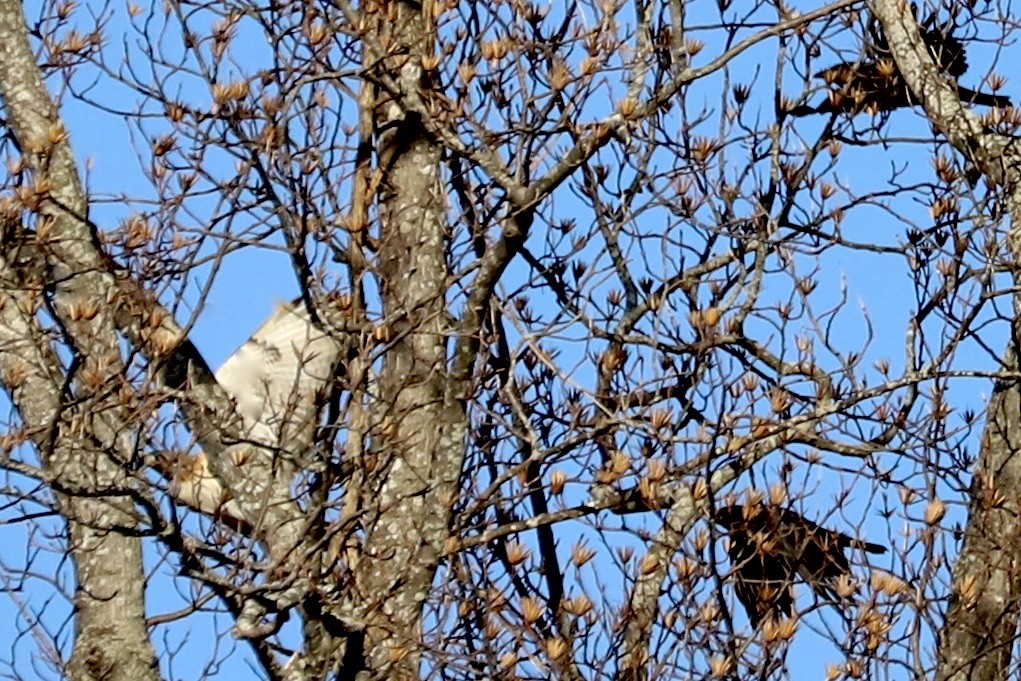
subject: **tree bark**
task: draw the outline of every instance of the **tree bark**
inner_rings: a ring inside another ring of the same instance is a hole
[[[1002,379],[996,383],[982,440],[982,448],[972,484],[972,497],[964,542],[954,570],[952,599],[939,644],[938,679],[950,681],[1006,679],[1010,669],[1021,595],[1021,500],[1018,495],[1021,488],[1021,393],[1017,379]],[[1004,360],[1004,371],[1018,372],[1016,341],[1012,341]]]
[[[445,195],[440,175],[441,146],[427,134],[421,118],[394,101],[430,88],[429,76],[420,61],[433,51],[434,28],[417,3],[389,2],[375,12],[377,45],[367,49],[366,68],[373,69],[377,57],[397,92],[382,90],[372,105],[380,181],[377,202],[380,228],[379,269],[387,330],[392,340],[379,380],[380,398],[372,456],[377,459],[376,474],[368,479],[374,505],[367,520],[364,554],[357,569],[354,607],[368,623],[364,646],[365,670],[359,678],[413,679],[419,676],[420,617],[447,538],[451,505],[464,456],[466,419],[464,407],[448,383],[446,343],[451,331],[445,302],[450,279],[446,259]],[[384,57],[383,44],[398,57]]]
[[[0,89],[8,115],[7,123],[18,141],[35,184],[33,191],[39,221],[49,222],[52,239],[28,244],[35,265],[45,264],[55,278],[53,304],[76,355],[68,385],[63,385],[59,360],[50,353],[34,315],[40,304],[40,289],[28,289],[23,281],[14,281],[17,265],[4,257],[4,284],[24,305],[6,314],[26,336],[0,357],[7,369],[33,355],[24,353],[34,337],[38,345],[34,364],[37,380],[12,395],[29,431],[34,433],[43,457],[43,469],[65,493],[58,494],[58,503],[69,524],[70,550],[76,569],[77,635],[68,669],[74,679],[139,680],[159,678],[155,652],[146,630],[144,612],[144,578],[140,538],[123,533],[136,522],[129,484],[112,456],[131,457],[124,435],[131,429],[115,396],[122,368],[115,329],[109,311],[86,320],[73,312],[89,300],[102,308],[105,276],[95,260],[94,237],[86,220],[87,204],[60,117],[46,89],[31,50],[21,2],[2,0],[0,4]],[[70,390],[75,396],[73,408],[63,396]],[[6,374],[8,388],[16,384]]]
[[[1012,376],[996,380],[972,485],[972,496],[964,542],[953,571],[953,591],[950,607],[939,638],[937,679],[951,681],[1004,679],[1009,673],[1020,613],[1018,601],[1021,596],[1021,413],[1021,382]],[[1007,247],[1014,265],[1013,279],[1016,291],[1021,283],[1021,274],[1016,263],[1021,262],[1021,185],[1019,158],[1008,137],[986,130],[977,115],[965,108],[952,85],[944,79],[925,48],[917,24],[906,3],[895,0],[873,0],[873,10],[881,22],[899,71],[930,119],[948,140],[995,184],[1001,187],[1014,224],[1007,236]],[[1002,371],[1016,375],[1018,368],[1018,343],[1021,338],[1021,296],[1015,294],[1011,339],[1002,361]]]

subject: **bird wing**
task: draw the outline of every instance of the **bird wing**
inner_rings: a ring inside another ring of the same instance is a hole
[[[794,566],[784,551],[784,547],[773,538],[773,524],[763,506],[727,504],[713,510],[713,519],[726,530],[728,541],[727,550],[731,565],[730,577],[737,598],[744,608],[752,624],[756,626],[771,612],[791,616],[793,609],[793,589]]]
[[[736,596],[743,606],[752,624],[756,626],[769,612],[778,612],[790,617],[792,613],[793,601],[792,589],[794,572],[790,563],[761,533],[754,535],[742,530],[736,530],[728,533],[728,553],[732,566],[731,575]]]
[[[840,578],[851,573],[850,565],[840,542],[842,535],[817,526],[800,525],[796,529],[792,529],[787,532],[786,546],[791,555],[799,557],[796,564],[798,573],[813,590],[831,600],[840,600],[834,587]]]
[[[300,301],[278,307],[254,333],[251,338],[238,348],[215,374],[216,379],[234,401],[248,438],[261,445],[287,450],[299,456],[308,450],[317,425],[321,398],[337,371],[341,350],[339,343],[316,326]],[[170,479],[169,491],[177,502],[216,518],[243,534],[250,534],[252,529],[237,503],[217,477],[211,473],[205,452],[178,456],[158,468]],[[242,450],[234,450],[230,465],[243,466]]]
[[[257,443],[273,447],[279,446],[300,454],[309,447],[316,427],[323,395],[336,373],[341,352],[340,344],[314,324],[301,301],[280,306],[258,329],[251,338],[238,348],[215,374],[216,379],[234,400],[248,436]]]
[[[819,525],[795,512],[777,508],[774,522],[782,529],[781,540],[786,554],[792,557],[798,574],[819,594],[834,601],[841,600],[837,587],[840,578],[851,578],[852,572],[845,550],[849,548],[861,549],[870,553],[885,553],[886,548]]]
[[[955,79],[960,77],[966,73],[968,69],[966,50],[963,42],[949,34],[950,27],[940,27],[923,30],[921,35],[924,43],[935,60],[941,72],[947,73]]]

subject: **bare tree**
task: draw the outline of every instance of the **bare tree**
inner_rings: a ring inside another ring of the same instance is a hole
[[[1021,241],[1014,226],[1005,226],[1000,241],[1008,254],[1004,269],[1009,276],[1013,307],[1009,316],[1010,330],[1001,365],[1007,374],[997,380],[988,407],[980,453],[974,468],[967,530],[955,567],[949,611],[941,632],[937,672],[940,679],[1005,679],[1017,666],[1012,662],[1015,637],[1019,622],[1018,600],[1021,596],[1021,524],[1018,517],[1021,510],[1021,462],[1018,458],[1019,425],[1018,416],[1021,405],[1018,377],[1017,343],[1021,320],[1017,261],[1021,253]],[[878,1],[875,10],[890,38],[891,48],[908,85],[932,121],[949,142],[997,188],[1002,212],[1010,216],[1011,224],[1021,218],[1021,178],[1013,136],[1002,130],[991,129],[949,96],[947,84],[934,72],[930,61],[920,58],[918,30],[903,8],[892,2]]]
[[[1015,24],[994,3],[835,2],[800,12],[781,2],[444,2],[312,0],[134,3],[0,0],[0,89],[5,167],[0,195],[0,377],[11,404],[0,435],[5,523],[21,529],[0,569],[16,632],[2,661],[11,678],[131,679],[214,676],[224,667],[264,679],[779,678],[790,676],[1002,679],[1016,673],[1020,530],[1017,258],[1016,97],[992,69],[1009,58]],[[223,289],[224,271],[256,253],[270,254],[281,289],[293,292],[215,372],[202,356],[200,328],[216,306],[236,304],[248,291]],[[99,151],[119,160],[121,172],[105,177],[76,148],[94,146],[78,117],[105,121]],[[212,626],[213,637],[177,635]]]

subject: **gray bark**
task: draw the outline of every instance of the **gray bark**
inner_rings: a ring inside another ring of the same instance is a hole
[[[130,429],[114,396],[122,369],[112,317],[101,310],[89,320],[79,313],[86,300],[103,307],[102,296],[108,282],[97,262],[92,233],[86,220],[87,204],[58,114],[46,90],[31,52],[21,2],[5,1],[0,4],[0,88],[9,116],[8,122],[23,149],[39,191],[37,215],[52,226],[52,240],[32,244],[39,250],[28,258],[35,268],[45,264],[57,279],[53,303],[82,361],[70,384],[78,405],[70,407],[58,377],[61,365],[47,348],[31,314],[40,304],[41,289],[26,290],[24,267],[19,282],[15,263],[5,259],[4,280],[13,299],[24,301],[19,313],[11,303],[5,307],[24,336],[12,338],[1,358],[6,368],[19,361],[35,366],[39,380],[11,392],[28,428],[39,433],[57,431],[43,451],[44,470],[65,493],[58,495],[60,508],[69,521],[70,549],[76,568],[77,635],[68,671],[73,679],[157,679],[156,654],[146,632],[144,613],[144,579],[140,540],[123,532],[137,523],[128,484],[112,457],[131,457],[123,436]],[[88,390],[86,383],[103,388]]]
[[[446,304],[448,273],[445,251],[445,195],[439,172],[441,147],[427,136],[419,115],[408,113],[384,95],[376,101],[374,116],[380,169],[384,172],[379,199],[381,234],[379,253],[384,305],[393,339],[379,382],[381,404],[378,410],[377,439],[371,446],[378,461],[375,478],[367,484],[378,489],[368,522],[364,553],[357,572],[356,609],[369,623],[365,647],[367,678],[417,679],[419,619],[441,556],[449,522],[451,504],[464,455],[465,409],[453,396],[447,381],[446,342],[450,332]],[[395,76],[401,94],[430,86],[419,59],[432,50],[433,30],[416,5],[396,2],[397,18],[388,28],[390,39],[408,50],[410,57],[402,66],[388,59],[383,64]],[[386,22],[386,11],[375,15]]]
[[[1018,599],[1021,594],[1021,428],[1021,383],[1013,378],[1002,378],[996,382],[982,439],[979,460],[975,471],[965,539],[953,571],[953,593],[950,608],[940,634],[937,678],[943,680],[994,680],[1008,677],[1019,619]],[[930,119],[949,141],[1003,190],[1013,223],[1006,244],[1015,264],[1021,255],[1021,235],[1016,227],[1021,219],[1021,183],[1019,158],[1009,138],[985,130],[977,115],[967,110],[954,89],[939,72],[923,44],[918,28],[906,3],[895,0],[873,0],[873,8],[882,25],[900,72]],[[1015,294],[1012,336],[1002,362],[1002,369],[1010,374],[1018,371],[1017,347],[1021,332],[1021,299]],[[1021,284],[1021,275],[1014,266],[1014,286]]]

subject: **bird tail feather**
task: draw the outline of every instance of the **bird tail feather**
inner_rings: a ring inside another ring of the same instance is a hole
[[[853,539],[851,543],[851,547],[859,549],[871,554],[882,554],[886,553],[887,549],[885,546],[879,544],[873,543],[858,539]]]
[[[1012,106],[1012,102],[1009,97],[1005,96],[975,91],[962,86],[958,86],[958,94],[960,99],[964,102],[976,105],[992,107],[1004,108]]]
[[[794,117],[802,117],[823,112],[821,106],[817,106],[819,107],[803,104],[786,111],[788,115]]]

